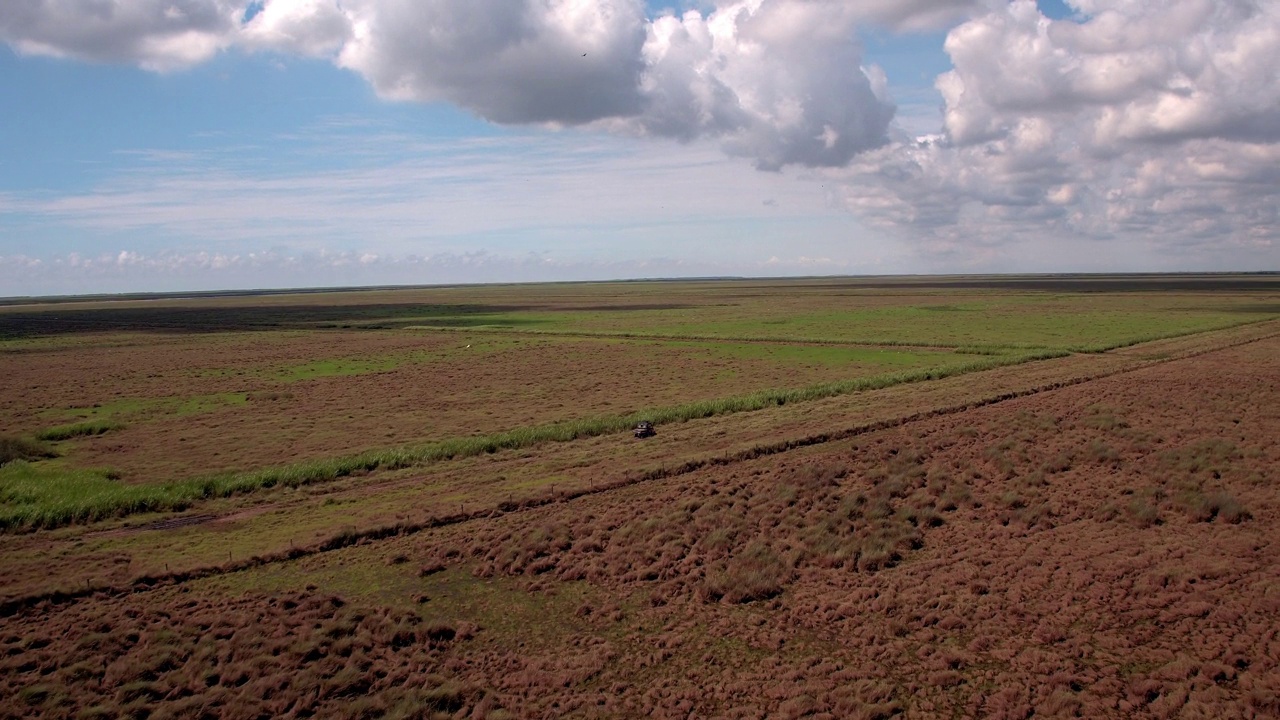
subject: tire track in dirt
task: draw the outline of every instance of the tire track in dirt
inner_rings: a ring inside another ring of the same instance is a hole
[[[272,564],[291,561],[364,543],[417,534],[423,531],[480,520],[492,519],[632,487],[645,483],[677,477],[710,467],[720,467],[896,428],[1075,386],[1277,338],[1279,331],[1207,348],[1189,351],[1164,358],[1141,361],[1129,366],[994,395],[984,398],[845,428],[757,446],[744,450],[685,462],[671,468],[663,467],[626,476],[616,481],[517,501],[511,500],[481,510],[429,517],[420,522],[403,522],[356,531],[345,531],[314,545],[254,556],[244,560],[174,572],[142,576],[124,584],[93,586],[87,581],[84,589],[50,591],[0,600],[0,617],[10,617],[31,609],[71,603],[88,598],[114,598],[207,578],[236,573]]]

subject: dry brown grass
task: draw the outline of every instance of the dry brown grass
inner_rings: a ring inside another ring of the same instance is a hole
[[[328,553],[228,575],[230,587],[344,585],[341,607],[327,593],[256,590],[245,596],[197,583],[119,597],[86,597],[71,605],[28,608],[0,625],[0,708],[14,716],[118,715],[140,709],[191,716],[213,701],[229,716],[310,712],[324,716],[453,713],[527,717],[934,717],[1272,717],[1280,715],[1280,637],[1276,632],[1280,505],[1273,490],[1280,432],[1280,343],[1266,342],[796,450],[743,459],[543,506],[515,505],[501,517],[481,517],[399,538],[349,537]]]
[[[416,545],[415,552],[489,581],[510,577],[534,596],[549,597],[586,585],[600,596],[577,607],[582,631],[630,648],[574,686],[503,689],[537,716],[549,716],[552,696],[561,707],[592,708],[603,683],[612,694],[601,715],[658,715],[886,717],[904,711],[923,716],[1268,717],[1279,711],[1280,641],[1270,628],[1280,571],[1274,561],[1280,541],[1272,524],[1280,507],[1258,474],[1280,459],[1267,437],[1280,430],[1257,391],[1280,392],[1280,363],[1262,347],[1173,365],[860,437],[853,444],[763,458],[478,525]],[[1202,494],[1201,516],[1177,492],[1189,486]],[[556,660],[540,654],[540,668],[556,667]]]
[[[428,717],[474,708],[486,699],[483,689],[451,677],[443,658],[454,643],[463,642],[471,630],[440,622],[428,624],[408,612],[356,609],[337,597],[303,593],[243,597],[216,601],[179,591],[113,602],[108,609],[89,603],[50,613],[39,623],[10,624],[1,639],[0,696],[14,700],[0,709],[0,717],[309,717]]]

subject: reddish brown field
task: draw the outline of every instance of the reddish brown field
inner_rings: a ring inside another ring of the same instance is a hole
[[[110,424],[106,433],[59,441],[65,467],[105,469],[124,483],[152,484],[223,471],[247,471],[455,437],[485,435],[547,423],[626,414],[652,408],[920,369],[961,365],[1008,352],[1111,348],[1141,340],[1257,323],[1280,315],[1278,283],[1272,277],[1115,277],[1105,278],[894,278],[612,283],[211,295],[200,297],[82,299],[0,303],[0,436],[27,436],[85,419]]]
[[[463,506],[469,514],[610,488],[706,465],[716,465],[845,435],[852,436],[940,412],[962,412],[977,405],[1100,377],[1271,336],[1276,329],[1265,324],[1206,335],[1150,343],[1117,353],[1079,355],[879,390],[664,426],[658,436],[637,444],[611,435],[438,463],[391,473],[381,472],[294,490],[265,491],[204,503],[183,516],[153,516],[2,537],[6,582],[0,585],[0,600],[93,586],[129,584],[136,577],[179,573],[257,556],[267,557],[322,543],[339,534],[407,523],[432,524],[432,518],[454,515]],[[181,532],[152,532],[149,526],[171,527],[171,522],[185,523]],[[56,563],[59,572],[49,573],[50,563]]]
[[[759,389],[792,387],[896,371],[902,367],[874,362],[833,364],[782,362],[767,359],[772,346],[763,344],[760,357],[726,357],[705,346],[610,339],[402,331],[237,334],[220,336],[143,336],[121,343],[115,336],[85,337],[79,345],[0,353],[0,372],[10,385],[0,399],[0,434],[29,432],[86,418],[116,418],[123,426],[106,434],[74,440],[74,462],[80,466],[113,468],[127,482],[156,482],[223,470],[249,470],[370,449],[497,432],[513,428],[751,393]],[[953,352],[916,349],[914,366],[960,364],[970,358]],[[350,375],[316,366],[321,361],[353,368]]]
[[[1280,717],[1280,505],[1273,472],[1280,458],[1280,339],[1270,338],[794,450],[730,461],[510,512],[460,522],[201,579],[15,607],[0,627],[0,717],[163,716],[636,717],[1253,717]]]

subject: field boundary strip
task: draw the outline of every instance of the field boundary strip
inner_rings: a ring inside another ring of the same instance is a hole
[[[428,530],[480,520],[496,518],[681,476],[709,467],[721,467],[851,438],[978,409],[1205,355],[1232,349],[1280,337],[1280,331],[1214,347],[1189,351],[1169,357],[1141,361],[1129,366],[1062,380],[911,414],[858,425],[831,432],[824,432],[685,462],[670,468],[663,467],[633,474],[612,482],[515,501],[510,500],[480,510],[433,516],[419,522],[400,522],[359,531],[345,530],[314,545],[258,555],[243,560],[167,573],[142,576],[124,584],[93,586],[88,580],[84,589],[50,591],[0,600],[0,617],[10,617],[45,604],[69,604],[88,597],[120,597],[207,578],[237,573],[268,565],[309,557],[363,543],[413,535]]]
[[[453,333],[479,333],[499,335],[522,335],[565,338],[671,341],[787,345],[810,345],[840,347],[945,350],[957,351],[974,350],[976,355],[984,352],[1027,351],[1055,349],[1050,346],[1033,344],[967,343],[938,343],[903,341],[888,339],[872,339],[848,340],[821,338],[778,336],[748,336],[664,333],[651,333],[628,331],[552,330],[480,326],[462,327],[438,325],[404,325],[398,329],[422,332]],[[1197,330],[1189,334],[1229,329],[1263,320]]]
[[[1234,329],[1275,321],[1275,315],[1258,319],[1245,320],[1200,328],[1166,332],[1089,345],[1056,346],[1043,344],[1003,343],[936,343],[903,341],[888,339],[841,339],[770,336],[744,336],[622,331],[558,330],[526,328],[478,326],[464,327],[440,325],[404,325],[399,328],[405,330],[445,333],[482,333],[500,335],[527,335],[531,336],[636,340],[810,345],[863,348],[950,350],[958,353],[991,354],[1020,351],[1048,351],[1057,350],[1075,353],[1095,354],[1145,343]]]

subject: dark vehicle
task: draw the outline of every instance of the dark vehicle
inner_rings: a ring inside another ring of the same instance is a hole
[[[657,435],[652,422],[646,421],[642,421],[634,428],[634,438],[645,438]]]

